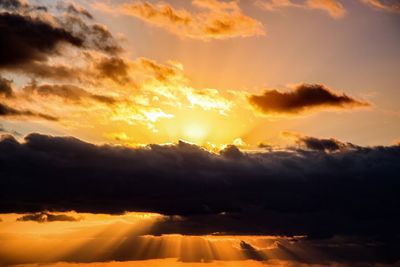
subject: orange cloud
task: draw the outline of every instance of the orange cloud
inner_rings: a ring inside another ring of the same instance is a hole
[[[125,4],[120,7],[118,12],[127,15],[136,17],[153,25],[165,29],[174,34],[182,37],[205,40],[212,39],[223,39],[237,37],[245,37],[261,35],[265,34],[263,26],[260,22],[244,14],[239,5],[239,1],[233,1],[225,2],[214,0],[193,0],[191,4],[202,11],[197,12],[193,12],[183,9],[178,9],[166,3],[161,2],[156,4],[148,2],[139,1],[129,4]],[[101,5],[94,6],[106,12],[113,12],[107,6]]]
[[[331,17],[336,18],[340,18],[344,16],[347,12],[343,5],[337,0],[308,0],[300,2],[295,2],[291,0],[270,0],[268,1],[258,1],[258,5],[266,10],[271,11],[282,8],[295,8],[312,9],[321,10],[327,12]]]
[[[400,13],[400,2],[398,1],[391,1],[373,0],[360,0],[364,3],[376,9],[392,12]]]

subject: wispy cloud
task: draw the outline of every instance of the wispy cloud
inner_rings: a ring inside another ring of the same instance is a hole
[[[336,0],[304,0],[300,1],[286,0],[260,0],[256,3],[264,9],[269,11],[273,11],[278,9],[287,8],[296,8],[316,10],[321,10],[325,12],[334,18],[340,18],[346,15],[347,11],[340,1]]]
[[[376,9],[391,12],[400,13],[400,2],[397,0],[360,0],[364,3]]]
[[[152,25],[163,28],[176,35],[189,38],[205,40],[214,39],[223,39],[237,37],[245,37],[261,35],[265,34],[263,25],[259,21],[244,14],[239,5],[239,1],[199,0],[193,0],[192,5],[198,8],[199,12],[192,12],[185,9],[179,9],[162,2],[155,4],[145,1],[138,1],[128,4],[124,4],[114,9],[109,8],[103,4],[94,6],[104,11],[115,12],[136,17]]]

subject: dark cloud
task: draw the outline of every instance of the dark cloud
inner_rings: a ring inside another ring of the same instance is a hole
[[[301,136],[299,137],[298,138],[297,143],[306,148],[311,150],[324,151],[332,152],[333,151],[337,151],[343,149],[347,149],[356,148],[358,147],[350,143],[344,143],[338,140],[332,138],[328,139],[324,139],[306,136]]]
[[[3,117],[31,117],[54,121],[58,120],[56,117],[49,115],[32,111],[28,110],[19,110],[2,103],[0,103],[0,118]]]
[[[327,108],[331,107],[342,108],[347,108],[367,106],[369,104],[350,97],[344,94],[338,95],[323,85],[317,84],[303,84],[298,86],[293,90],[289,92],[280,92],[276,90],[266,90],[263,95],[252,95],[248,98],[251,104],[265,114],[277,114],[281,113],[286,114],[294,114],[303,112],[315,108]]]
[[[85,212],[121,213],[125,211],[148,211],[171,215],[179,215],[185,219],[172,221],[159,226],[160,233],[177,232],[203,234],[209,233],[276,234],[280,235],[303,234],[315,237],[325,237],[339,234],[377,236],[397,235],[400,216],[396,211],[400,202],[400,146],[345,149],[330,153],[318,150],[270,151],[259,153],[245,153],[232,146],[217,155],[206,151],[196,146],[183,143],[171,146],[152,145],[147,148],[135,149],[107,146],[97,146],[74,139],[31,134],[27,136],[23,144],[7,138],[0,141],[0,212],[38,212],[44,210],[56,211],[73,210]]]
[[[64,8],[68,11],[66,14],[57,16],[48,12],[45,16],[38,16],[36,11],[40,7],[24,9],[21,13],[18,10],[22,4],[17,1],[8,1],[0,4],[10,11],[0,12],[0,34],[4,37],[0,39],[0,68],[13,69],[20,69],[26,67],[32,69],[31,65],[46,61],[48,57],[61,54],[60,47],[64,43],[80,49],[90,49],[99,51],[113,55],[122,51],[122,49],[109,31],[104,26],[97,24],[90,24],[80,18],[84,15],[85,17],[92,16],[85,10],[73,5]],[[52,19],[45,19],[46,16]]]
[[[63,214],[54,214],[47,212],[39,212],[37,213],[29,214],[21,216],[22,217],[17,218],[17,221],[22,221],[20,222],[27,221],[34,221],[40,223],[53,222],[60,221],[73,222],[81,220],[72,216],[70,216]]]
[[[13,97],[12,81],[4,78],[0,76],[0,96],[7,98],[9,98]]]
[[[85,100],[90,100],[110,105],[115,103],[117,101],[112,97],[96,94],[91,93],[77,86],[71,85],[59,85],[49,84],[37,85],[33,84],[33,85],[25,87],[24,91],[30,94],[37,94],[41,96],[55,96],[63,99],[68,102],[81,103]]]
[[[98,50],[105,53],[113,55],[120,53],[122,49],[113,36],[105,26],[98,24],[88,24],[83,20],[79,17],[75,16],[66,16],[59,20],[59,23],[69,32],[74,36],[79,39],[83,40],[83,47]]]
[[[11,136],[4,136],[0,143],[0,212],[34,212],[25,219],[42,220],[43,210],[58,211],[76,210],[82,212],[122,213],[126,211],[150,211],[170,215],[157,222],[143,234],[157,235],[172,233],[199,235],[214,233],[251,235],[256,234],[287,236],[304,235],[309,236],[300,240],[281,240],[268,252],[244,241],[237,249],[249,259],[264,260],[263,255],[305,263],[341,262],[350,267],[357,263],[368,264],[377,262],[391,264],[398,262],[400,216],[397,211],[400,200],[400,146],[382,147],[341,147],[342,142],[315,138],[309,145],[310,137],[303,137],[302,141],[308,149],[246,153],[232,146],[217,154],[208,152],[196,146],[181,142],[170,146],[151,145],[146,148],[135,149],[109,146],[97,146],[69,137],[53,137],[31,133],[20,143]],[[127,235],[115,251],[92,258],[84,251],[93,251],[104,239],[88,241],[61,260],[77,262],[141,260],[176,256],[158,254],[158,250],[145,255],[133,253],[132,247],[139,247],[143,237]],[[181,255],[179,261],[194,262],[205,260],[224,260],[202,253],[200,249],[198,253]],[[47,221],[53,220],[46,214]],[[307,251],[316,252],[310,256]]]
[[[77,47],[82,46],[83,40],[75,36],[64,29],[55,27],[46,22],[27,16],[23,16],[18,14],[4,13],[0,13],[0,34],[4,37],[0,39],[0,67],[4,67],[27,63],[34,61],[42,61],[46,60],[48,55],[55,54],[60,43],[67,43]]]

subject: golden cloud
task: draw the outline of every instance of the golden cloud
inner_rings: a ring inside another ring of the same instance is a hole
[[[321,10],[327,12],[331,17],[336,18],[340,18],[344,16],[347,12],[343,5],[337,0],[308,0],[297,2],[290,0],[270,0],[268,1],[259,1],[257,2],[259,6],[266,10],[271,11],[282,8],[297,8],[310,9]]]
[[[152,25],[166,29],[170,32],[181,37],[204,40],[215,39],[223,39],[237,37],[247,37],[251,36],[264,35],[265,33],[262,23],[244,14],[239,5],[239,1],[233,1],[225,2],[214,0],[193,0],[191,4],[201,10],[197,12],[192,12],[185,9],[178,9],[166,3],[161,2],[156,4],[148,2],[139,1],[129,4],[124,4],[120,6],[117,12],[130,16],[136,17]],[[93,5],[97,8],[107,12],[114,12],[112,9],[104,5]]]

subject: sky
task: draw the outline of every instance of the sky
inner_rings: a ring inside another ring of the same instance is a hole
[[[291,141],[281,137],[281,132],[293,132],[312,136],[331,137],[363,145],[390,145],[398,141],[399,123],[398,80],[400,56],[398,47],[400,40],[398,27],[400,20],[397,1],[287,1],[176,1],[171,2],[77,1],[73,3],[77,12],[85,10],[90,17],[68,10],[68,3],[48,1],[36,1],[29,5],[46,6],[47,10],[24,10],[42,19],[55,14],[65,16],[64,21],[52,22],[72,29],[74,34],[84,38],[83,31],[100,24],[104,32],[93,30],[90,36],[79,45],[67,40],[54,39],[50,47],[34,46],[29,59],[21,59],[22,55],[12,55],[1,64],[3,84],[8,84],[18,97],[2,97],[5,105],[48,115],[54,120],[45,117],[10,114],[1,115],[1,123],[8,132],[16,131],[22,136],[32,132],[57,135],[74,136],[97,144],[109,143],[136,146],[152,143],[172,143],[182,140],[200,145],[221,147],[239,141],[252,149],[263,142],[275,145],[287,145]],[[301,84],[318,85],[335,95],[345,95],[363,104],[319,102],[302,106],[299,110],[264,110],[249,99],[268,91],[291,92]],[[88,93],[108,97],[109,102],[91,97]],[[80,16],[78,21],[72,21],[71,15]],[[4,54],[9,48],[10,42],[3,48]]]
[[[0,0],[0,265],[36,266],[44,263],[54,266],[139,266],[146,264],[157,266],[351,266],[389,266],[399,263],[400,216],[397,210],[400,200],[400,0],[101,0],[52,1],[48,0]],[[22,249],[27,242],[30,249]]]

